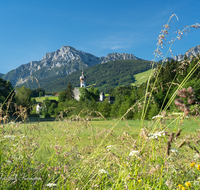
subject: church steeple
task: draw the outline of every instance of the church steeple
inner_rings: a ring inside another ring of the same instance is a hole
[[[80,87],[84,87],[85,89],[86,85],[86,80],[85,82],[86,78],[83,73],[83,72],[82,70],[82,75],[80,77]]]

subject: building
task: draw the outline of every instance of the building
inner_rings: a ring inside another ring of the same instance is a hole
[[[86,85],[86,78],[83,73],[82,71],[82,75],[80,77],[80,87],[84,87],[85,89]]]
[[[115,102],[115,97],[110,96],[108,97],[108,101],[111,105],[112,104]]]
[[[100,101],[103,102],[105,98],[105,96],[104,92],[101,92],[100,97]]]
[[[101,92],[100,96],[100,100],[99,98],[100,102],[102,102],[107,98],[109,103],[112,104],[115,102],[115,97],[110,96],[106,97],[104,93],[105,92]]]

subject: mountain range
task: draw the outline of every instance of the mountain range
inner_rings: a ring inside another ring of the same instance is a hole
[[[10,81],[14,86],[20,86],[25,84],[31,81],[37,81],[37,83],[42,83],[45,87],[45,83],[49,83],[69,75],[77,71],[81,70],[81,71],[92,66],[104,64],[115,61],[120,60],[130,60],[145,61],[137,57],[132,54],[122,53],[111,53],[104,57],[98,57],[89,53],[86,53],[69,46],[64,46],[57,50],[57,51],[46,53],[43,58],[39,61],[32,61],[26,64],[24,64],[13,70],[4,75],[0,73],[0,77]],[[191,48],[183,55],[182,54],[176,55],[173,59],[180,61],[184,59],[184,55],[188,56],[186,57],[195,56],[200,53],[200,44],[198,46]],[[30,88],[36,88],[36,85],[34,85]],[[134,72],[136,75],[137,73],[135,70]]]
[[[26,64],[24,64],[13,70],[4,75],[3,78],[10,81],[13,85],[13,86],[20,85],[24,83],[28,80],[35,78],[39,81],[39,80],[47,78],[52,76],[59,75],[68,75],[76,71],[80,70],[84,70],[85,68],[99,64],[105,63],[110,61],[121,60],[125,60],[129,59],[134,60],[141,60],[132,54],[122,53],[123,54],[115,53],[109,54],[105,57],[100,57],[100,58],[88,53],[81,51],[69,46],[64,46],[62,47],[56,51],[48,53],[45,54],[41,61],[32,61]]]

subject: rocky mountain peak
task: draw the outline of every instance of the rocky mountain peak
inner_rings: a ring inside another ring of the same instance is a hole
[[[184,60],[184,56],[185,54],[189,59],[193,56],[195,56],[196,57],[199,53],[200,55],[200,45],[195,46],[197,47],[193,47],[191,48],[187,51],[186,52],[184,55],[181,54],[174,56],[174,58],[172,59],[179,61],[180,61]]]
[[[105,57],[103,57],[101,63],[105,63],[110,61],[121,60],[131,60],[129,59],[134,60],[141,60],[132,54],[122,53],[111,53],[109,54]]]

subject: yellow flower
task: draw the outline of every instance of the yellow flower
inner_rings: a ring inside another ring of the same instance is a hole
[[[191,183],[190,182],[186,182],[185,185],[187,187],[191,187]]]
[[[199,170],[200,172],[200,165],[198,164],[197,166],[197,170]]]
[[[190,164],[190,167],[194,167],[195,166],[195,162],[194,162]]]
[[[182,189],[183,185],[178,184],[180,185],[177,186],[181,189]]]
[[[178,186],[178,190],[181,189],[182,190],[186,190],[184,186],[179,184]]]
[[[138,184],[139,183],[143,180],[138,180]]]

